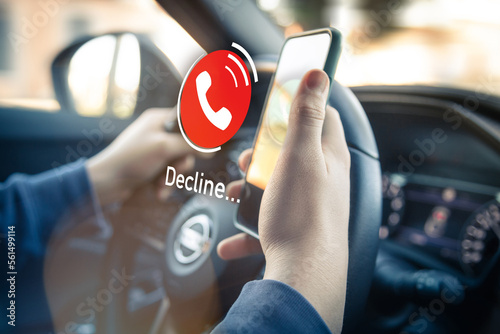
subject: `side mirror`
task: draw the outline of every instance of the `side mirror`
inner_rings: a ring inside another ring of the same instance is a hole
[[[172,63],[164,54],[148,37],[129,33],[114,33],[91,38],[87,38],[63,50],[55,59],[52,64],[52,76],[56,96],[62,110],[78,113],[83,116],[92,116],[97,117],[105,115],[121,118],[128,118],[145,110],[152,107],[172,107],[176,105],[178,95],[182,82],[182,77]]]

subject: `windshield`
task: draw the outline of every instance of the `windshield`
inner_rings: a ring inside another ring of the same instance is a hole
[[[337,1],[319,0],[310,1],[288,0],[257,0],[257,5],[269,15],[284,31],[286,35],[302,31],[331,25],[340,30],[344,37],[344,47],[336,78],[341,83],[349,86],[418,84],[468,89],[477,92],[500,96],[500,22],[498,14],[500,10],[500,2],[491,0],[419,0],[407,1],[393,0],[363,1],[341,0]]]
[[[11,106],[37,109],[47,111],[57,112],[60,108],[56,100],[51,75],[51,64],[58,53],[82,37],[103,35],[112,32],[129,32],[148,36],[165,54],[183,76],[187,72],[193,61],[199,57],[203,50],[182,27],[152,0],[136,0],[132,1],[112,0],[105,1],[99,0],[47,1],[17,0],[2,0],[0,6],[0,106]],[[99,71],[99,68],[85,69]],[[103,54],[93,55],[97,58]],[[99,116],[87,114],[86,116]]]

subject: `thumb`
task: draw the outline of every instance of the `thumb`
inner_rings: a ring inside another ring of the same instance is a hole
[[[325,72],[320,70],[311,70],[304,75],[291,106],[288,129],[284,145],[295,150],[302,147],[310,149],[314,148],[321,149],[321,137],[323,125],[325,117],[325,111],[328,93],[329,83],[329,79]]]

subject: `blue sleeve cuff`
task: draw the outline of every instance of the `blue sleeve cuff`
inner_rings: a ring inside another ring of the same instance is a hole
[[[53,170],[26,178],[26,190],[30,192],[33,200],[33,207],[36,215],[36,219],[42,228],[37,229],[40,233],[39,238],[43,241],[48,240],[55,225],[66,213],[76,206],[81,205],[89,200],[91,192],[91,188],[85,166],[85,160],[82,159],[70,164],[57,168]]]
[[[310,303],[297,291],[288,285],[278,281],[270,280],[261,280],[247,283],[242,290],[241,294],[228,313],[223,321],[214,329],[213,333],[331,333],[326,324],[318,313]]]
[[[84,158],[75,162],[32,176],[21,174],[13,174],[5,183],[0,185],[0,215],[5,219],[1,229],[5,229],[9,226],[15,226],[19,249],[24,251],[19,255],[22,259],[29,255],[43,256],[50,238],[58,222],[71,216],[96,216],[97,220],[102,219],[102,215],[87,174]]]

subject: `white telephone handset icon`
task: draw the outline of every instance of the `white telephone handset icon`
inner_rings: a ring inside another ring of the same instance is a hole
[[[215,112],[210,105],[207,99],[207,93],[212,83],[211,78],[208,72],[204,71],[197,76],[196,81],[196,86],[198,98],[202,109],[204,113],[207,118],[212,124],[218,128],[223,131],[228,127],[231,122],[232,118],[232,114],[228,109],[223,107],[219,111]]]

